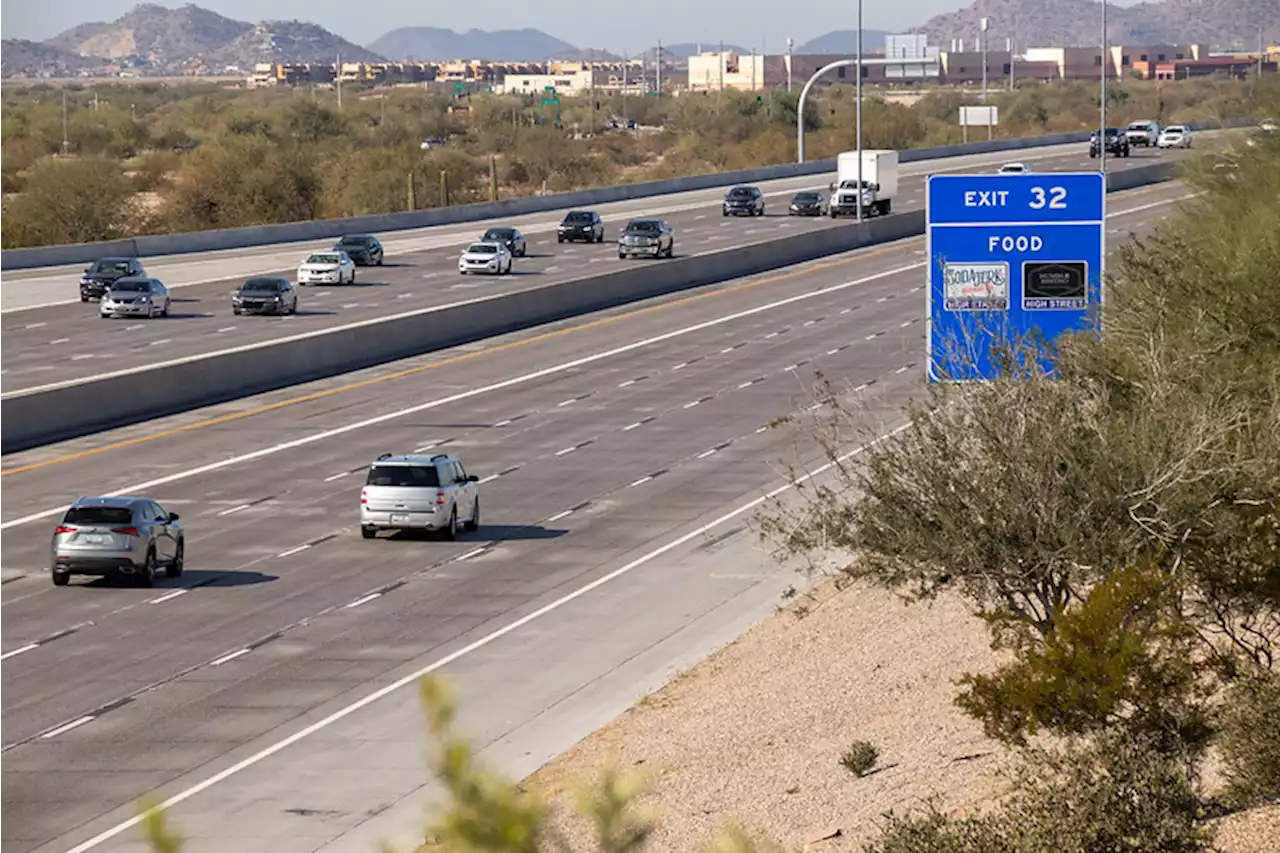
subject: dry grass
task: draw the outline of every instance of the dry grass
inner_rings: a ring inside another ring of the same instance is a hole
[[[876,832],[880,815],[889,810],[905,811],[936,795],[945,810],[960,813],[980,811],[998,801],[1007,784],[999,770],[1012,764],[1015,756],[983,735],[978,725],[952,705],[957,674],[988,669],[995,663],[983,627],[953,598],[934,605],[906,607],[888,593],[854,586],[837,593],[828,583],[804,603],[809,615],[798,618],[795,604],[702,662],[527,779],[525,785],[541,792],[552,804],[554,825],[581,850],[591,850],[591,828],[575,812],[575,792],[610,762],[650,774],[652,787],[641,802],[657,807],[661,822],[650,850],[687,852],[697,849],[727,822],[738,822],[795,850],[855,851]],[[1252,810],[1223,819],[1219,847],[1222,853],[1259,853],[1280,849],[1280,805]],[[879,769],[860,780],[840,765],[840,756],[854,740],[867,740],[880,750]]]

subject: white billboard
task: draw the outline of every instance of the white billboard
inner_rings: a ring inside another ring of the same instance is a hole
[[[998,108],[994,106],[960,106],[960,126],[998,126]]]

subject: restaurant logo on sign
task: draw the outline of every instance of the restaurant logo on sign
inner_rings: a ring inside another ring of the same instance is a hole
[[[944,308],[949,311],[998,311],[1009,310],[1009,265],[1005,263],[943,263]]]

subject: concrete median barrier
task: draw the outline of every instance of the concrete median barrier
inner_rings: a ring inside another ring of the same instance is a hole
[[[673,260],[643,261],[611,273],[386,317],[192,358],[4,396],[0,408],[0,445],[8,453],[348,372],[669,293],[790,266],[871,245],[919,235],[925,231],[925,212],[913,211]],[[1169,180],[1174,174],[1174,163],[1160,163],[1109,174],[1109,189],[1115,191]]]

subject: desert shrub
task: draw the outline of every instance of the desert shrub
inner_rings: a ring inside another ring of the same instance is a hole
[[[1261,671],[1251,673],[1234,686],[1228,694],[1223,709],[1221,734],[1219,740],[1228,785],[1227,790],[1228,799],[1237,805],[1249,805],[1280,796],[1280,673]]]
[[[4,201],[2,224],[4,248],[12,247],[111,240],[128,234],[138,226],[140,213],[133,201],[133,188],[117,162],[98,157],[64,159],[46,158],[38,162],[26,176],[22,193]]]
[[[866,741],[856,741],[841,755],[840,764],[852,774],[860,778],[867,775],[874,769],[879,758],[879,752],[875,746]]]

